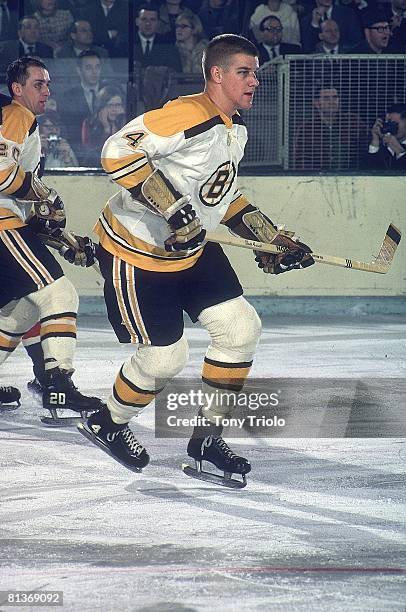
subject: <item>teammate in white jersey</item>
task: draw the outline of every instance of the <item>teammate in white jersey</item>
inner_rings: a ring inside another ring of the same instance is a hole
[[[242,36],[227,34],[213,38],[202,59],[206,86],[203,93],[178,99],[136,118],[107,140],[102,151],[102,164],[107,173],[122,189],[107,202],[95,229],[100,239],[99,261],[105,280],[105,297],[109,318],[120,342],[134,342],[136,350],[120,369],[105,409],[95,413],[79,428],[82,433],[130,469],[138,471],[148,464],[148,452],[136,439],[128,426],[128,421],[151,402],[166,383],[183,369],[189,356],[182,322],[184,312],[208,330],[211,340],[204,361],[202,374],[204,390],[240,390],[249,372],[260,333],[260,320],[254,309],[242,296],[243,291],[234,271],[219,245],[205,241],[205,234],[223,224],[239,235],[287,247],[289,252],[279,255],[257,254],[258,263],[264,272],[277,273],[313,264],[309,247],[292,240],[289,234],[278,231],[271,221],[237,190],[237,172],[247,139],[246,128],[237,110],[251,108],[257,85],[258,54],[254,45]],[[201,472],[202,459],[208,461],[229,475],[219,483],[238,486],[229,473],[245,475],[250,469],[249,461],[234,454],[221,437],[221,420],[229,415],[230,408],[219,401],[200,409],[206,425],[196,428],[187,448],[188,454],[197,461],[199,471],[191,475],[212,478]]]
[[[78,296],[71,282],[65,277],[59,264],[43,242],[61,244],[65,258],[80,265],[91,265],[94,261],[94,246],[89,238],[79,238],[80,248],[67,248],[60,237],[66,221],[63,203],[58,194],[43,183],[40,177],[40,160],[41,146],[36,116],[44,112],[49,93],[49,75],[45,65],[37,59],[26,57],[11,63],[7,71],[7,82],[11,98],[2,95],[0,102],[0,365],[14,351],[23,336],[36,322],[40,320],[40,334],[45,366],[43,404],[56,417],[56,408],[67,408],[80,412],[88,413],[101,406],[99,399],[85,397],[76,389],[71,379],[73,368],[72,362],[76,340],[76,320],[78,305]],[[13,387],[1,387],[0,392],[0,404],[20,400],[20,391]]]

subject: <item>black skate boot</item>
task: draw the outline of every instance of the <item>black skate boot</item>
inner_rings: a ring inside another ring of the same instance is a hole
[[[43,385],[37,377],[34,377],[34,379],[30,381],[28,381],[27,385],[27,389],[35,396],[43,397],[42,396],[45,389]]]
[[[20,391],[16,388],[11,386],[0,386],[0,409],[7,410],[18,408],[20,405],[20,401],[21,395]]]
[[[79,432],[113,458],[128,469],[135,472],[141,472],[144,467],[149,463],[150,458],[145,448],[138,442],[127,423],[123,424],[117,424],[112,421],[110,412],[106,405],[100,410],[92,414],[87,420],[77,425]]]
[[[192,436],[188,444],[187,451],[188,455],[194,459],[196,463],[196,470],[185,463],[182,468],[185,474],[193,477],[231,488],[242,488],[246,486],[246,474],[251,471],[251,466],[247,459],[236,455],[228,446],[222,437],[210,435],[203,438],[199,438]],[[206,461],[212,464],[218,469],[224,472],[223,477],[214,473],[202,471],[202,461]],[[242,474],[242,480],[237,480],[232,478],[233,473]]]
[[[100,409],[103,404],[99,398],[85,396],[80,393],[74,384],[69,373],[58,368],[46,371],[44,383],[42,399],[43,407],[48,409],[51,413],[51,417],[41,416],[41,421],[47,425],[56,426],[72,425],[85,418],[93,412]],[[72,417],[60,417],[57,412],[58,409],[70,410],[80,414],[80,416]]]

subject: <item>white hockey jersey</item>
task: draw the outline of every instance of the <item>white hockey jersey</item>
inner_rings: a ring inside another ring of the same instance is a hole
[[[38,125],[34,114],[16,101],[9,101],[6,97],[0,107],[0,230],[17,228],[24,225],[31,212],[32,203],[18,200],[18,194],[28,190],[25,184],[26,178],[26,172],[39,172],[40,165],[41,145]]]
[[[190,195],[192,205],[206,230],[213,231],[220,224],[246,206],[248,202],[237,190],[237,169],[243,155],[247,137],[246,127],[237,112],[231,120],[217,108],[206,93],[182,97],[167,104],[161,109],[150,111],[134,119],[106,141],[102,153],[102,165],[111,178],[123,188],[111,198],[104,209],[95,228],[103,247],[111,253],[140,268],[156,271],[176,271],[191,267],[200,255],[202,247],[188,256],[165,251],[164,241],[170,236],[171,231],[165,219],[147,209],[143,203],[136,200],[128,190],[140,186],[151,173],[151,165],[161,170],[180,194]]]

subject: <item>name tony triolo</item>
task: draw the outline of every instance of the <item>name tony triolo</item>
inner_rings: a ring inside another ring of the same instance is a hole
[[[210,422],[205,416],[197,415],[189,418],[185,417],[180,417],[174,414],[170,414],[166,419],[166,422],[169,427],[209,427],[213,425],[222,425],[225,427],[237,427],[241,429],[246,425],[250,427],[284,427],[286,423],[285,419],[282,418],[275,415],[268,417],[263,415],[249,414],[244,417],[228,417],[213,415],[210,418]]]

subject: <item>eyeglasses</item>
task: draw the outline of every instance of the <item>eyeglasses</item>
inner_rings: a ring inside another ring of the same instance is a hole
[[[175,29],[183,29],[181,30],[185,29],[190,28],[191,30],[192,26],[185,24],[177,24],[175,27]]]
[[[390,26],[388,25],[384,26],[372,26],[367,29],[374,30],[375,30],[379,32],[379,33],[383,33],[387,31],[390,31]]]
[[[267,31],[276,33],[280,33],[284,30],[283,29],[282,27],[278,27],[266,26],[267,27],[263,27],[263,31]]]

